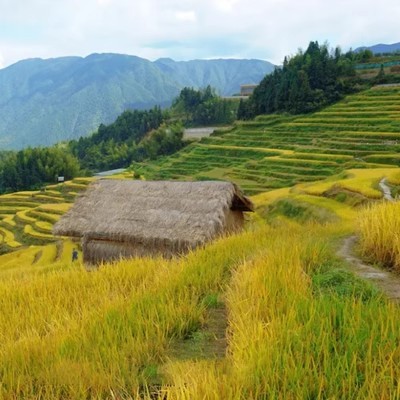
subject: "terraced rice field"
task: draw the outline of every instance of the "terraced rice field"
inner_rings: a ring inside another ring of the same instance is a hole
[[[227,179],[236,182],[249,194],[256,194],[268,190],[290,186],[303,182],[309,182],[323,179],[351,168],[377,168],[400,165],[400,87],[377,87],[365,92],[350,96],[337,104],[311,115],[297,117],[273,115],[259,117],[254,121],[238,123],[231,131],[224,130],[187,147],[175,155],[147,166],[138,166],[138,170],[147,179]]]
[[[32,245],[28,247],[24,247],[16,248],[15,251],[4,254],[0,256],[0,280],[7,280],[14,278],[22,277],[25,279],[29,276],[40,274],[46,272],[63,270],[71,265],[71,257],[72,251],[77,245],[70,240],[65,239],[57,242],[45,245]]]
[[[0,253],[2,254],[32,246],[42,246],[51,243],[54,248],[57,240],[52,234],[52,226],[68,209],[79,192],[86,188],[91,179],[80,178],[67,183],[49,186],[45,191],[31,191],[19,192],[0,196]],[[35,263],[39,262],[40,256],[36,255]],[[6,261],[2,259],[2,264]]]
[[[356,202],[361,198],[369,202],[381,197],[377,183],[383,175],[393,188],[400,189],[400,169],[395,165],[399,157],[396,132],[381,131],[384,142],[390,134],[391,150],[368,153],[351,152],[351,145],[359,142],[339,130],[330,132],[314,131],[320,142],[311,144],[306,131],[294,126],[324,126],[302,117],[269,116],[240,125],[228,133],[206,140],[143,170],[151,177],[161,176],[188,179],[191,173],[199,179],[230,177],[253,193],[264,191],[252,198],[257,212],[248,217],[249,229],[239,235],[223,238],[182,258],[169,260],[151,259],[122,260],[88,273],[79,262],[72,264],[71,253],[76,244],[68,240],[55,241],[50,235],[51,226],[68,210],[75,195],[87,185],[88,180],[77,180],[66,185],[52,186],[44,192],[22,192],[0,197],[0,246],[2,252],[13,251],[0,256],[0,286],[2,309],[0,316],[0,351],[2,355],[0,398],[48,399],[63,398],[209,399],[292,398],[355,398],[400,398],[398,335],[400,328],[397,305],[384,298],[375,288],[352,275],[335,252],[339,238],[353,233],[359,212]],[[396,228],[386,227],[384,232],[397,241]],[[292,134],[293,141],[279,137],[279,130]],[[322,121],[325,111],[309,117]],[[387,219],[393,221],[398,214],[397,208]],[[364,137],[375,136],[372,126]],[[254,140],[254,145],[239,143],[244,140]],[[376,136],[374,146],[382,145]]]

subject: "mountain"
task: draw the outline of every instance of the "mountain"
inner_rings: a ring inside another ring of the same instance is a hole
[[[50,59],[32,59],[24,60],[0,70],[0,149],[17,149],[29,146],[48,145],[61,141],[85,136],[96,130],[100,123],[111,123],[123,110],[149,108],[155,105],[168,106],[184,86],[199,88],[211,85],[222,95],[229,95],[239,92],[240,85],[246,83],[257,83],[268,73],[274,69],[273,64],[259,60],[198,60],[183,62],[176,62],[170,59],[160,59],[154,62],[134,56],[115,54],[93,54],[87,57],[65,57]]]
[[[365,47],[360,47],[355,50],[357,52],[365,50],[371,50],[374,54],[385,53],[390,53],[400,51],[400,41],[399,43],[387,44],[378,44],[371,46]]]
[[[170,77],[176,82],[180,82],[182,86],[200,88],[210,85],[218,90],[219,94],[224,95],[232,95],[239,92],[241,84],[259,83],[266,74],[273,71],[274,66],[261,60],[236,60],[228,59],[184,61],[178,62],[168,58],[164,58],[155,61],[155,65],[164,73]]]

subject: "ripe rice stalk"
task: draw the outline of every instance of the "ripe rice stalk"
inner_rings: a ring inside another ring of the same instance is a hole
[[[370,258],[386,267],[393,268],[400,270],[400,202],[394,202],[393,203],[385,202],[379,203],[381,204],[366,207],[360,215],[357,223],[360,240],[360,248],[364,257]]]

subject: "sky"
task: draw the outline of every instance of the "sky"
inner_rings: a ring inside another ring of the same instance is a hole
[[[222,58],[258,58],[280,65],[285,55],[294,55],[300,48],[305,49],[311,40],[327,43],[332,47],[340,46],[344,51],[364,45],[400,43],[400,0],[209,0],[0,0],[0,69],[26,58],[49,58],[65,56],[86,56],[93,53],[120,53],[134,55],[152,60],[163,57],[179,60]]]

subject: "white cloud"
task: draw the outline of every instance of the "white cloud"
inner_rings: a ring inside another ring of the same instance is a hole
[[[100,6],[108,6],[112,4],[112,0],[97,0],[97,4]]]
[[[216,8],[222,11],[226,12],[230,12],[234,10],[235,5],[239,3],[239,0],[215,0],[214,5],[215,3]]]
[[[374,0],[338,0],[331,2],[320,0],[214,0],[149,0],[143,1],[117,0],[64,0],[56,2],[49,0],[26,0],[22,3],[11,0],[0,0],[1,5],[0,22],[0,50],[6,65],[27,57],[52,57],[66,55],[85,55],[95,52],[116,52],[134,54],[152,59],[162,56],[178,59],[205,58],[233,55],[244,58],[261,58],[280,63],[285,55],[295,53],[299,47],[305,48],[310,40],[327,41],[333,46],[341,45],[343,49],[382,42],[391,43],[400,41],[398,22],[400,15],[400,2],[396,0],[382,0],[378,3]]]
[[[177,11],[175,14],[175,16],[178,21],[187,22],[196,22],[197,18],[196,17],[196,13],[193,11]]]

